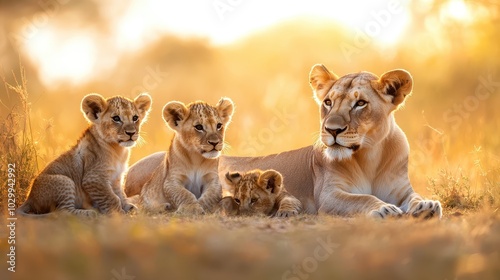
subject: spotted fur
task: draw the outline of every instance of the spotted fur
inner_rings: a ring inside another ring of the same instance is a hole
[[[159,160],[154,166],[150,166],[145,171],[141,166],[141,161],[137,163],[138,167],[132,166],[127,176],[126,189],[128,195],[135,195],[140,192],[139,202],[140,208],[150,213],[159,213],[175,209],[180,214],[201,214],[213,211],[221,199],[221,188],[217,173],[218,158],[224,146],[224,138],[225,130],[231,119],[234,105],[230,99],[222,98],[215,107],[203,102],[196,102],[186,105],[180,102],[174,101],[167,103],[163,110],[163,117],[166,123],[175,133],[168,153],[157,153]]]
[[[226,173],[225,178],[226,183],[230,186],[233,196],[224,197],[221,202],[221,207],[227,215],[259,215],[283,217],[287,217],[296,215],[301,212],[302,208],[300,201],[288,193],[283,186],[283,179],[281,174],[274,170],[268,170],[264,171],[258,170],[255,170],[244,173],[236,172]]]
[[[127,168],[127,164],[129,157],[129,147],[134,146],[139,137],[141,124],[146,120],[152,102],[149,94],[141,94],[134,101],[118,96],[106,99],[97,94],[91,94],[84,97],[80,108],[90,124],[78,141],[76,145],[49,164],[34,180],[28,197],[22,206],[18,208],[17,212],[22,215],[33,214],[43,214],[55,211],[64,212],[84,216],[96,216],[97,212],[105,214],[113,212],[125,213],[135,207],[127,201],[122,186],[122,177]]]

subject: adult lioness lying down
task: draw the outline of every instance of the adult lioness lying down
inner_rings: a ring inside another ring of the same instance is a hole
[[[219,163],[219,173],[221,178],[227,171],[235,169],[243,171],[259,168],[264,169],[272,168],[282,173],[287,190],[301,201],[306,211],[312,213],[316,212],[343,215],[364,214],[377,217],[399,216],[406,213],[416,217],[441,217],[441,206],[438,201],[426,200],[412,190],[408,175],[408,165],[409,145],[404,133],[395,122],[393,112],[401,105],[412,90],[412,76],[404,70],[395,70],[387,72],[380,77],[367,72],[349,74],[340,78],[322,65],[314,65],[310,73],[309,78],[315,99],[320,107],[320,137],[316,145],[265,157],[222,157]]]
[[[407,214],[417,217],[441,217],[441,204],[437,201],[424,199],[413,191],[408,175],[408,164],[409,146],[405,135],[396,123],[393,112],[401,105],[412,90],[412,76],[404,70],[395,70],[387,72],[380,77],[367,72],[349,74],[339,78],[322,65],[314,65],[310,73],[309,78],[315,99],[320,107],[320,138],[315,145],[264,157],[240,157],[222,156],[219,161],[219,176],[222,184],[226,173],[235,169],[243,172],[255,169],[274,169],[282,174],[289,193],[300,200],[306,213],[325,213],[341,215],[350,215],[361,214],[382,218]],[[132,175],[134,179],[148,177],[147,171],[160,163],[163,156],[157,153],[136,163],[136,172]]]

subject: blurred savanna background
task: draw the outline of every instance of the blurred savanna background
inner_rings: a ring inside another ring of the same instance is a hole
[[[153,111],[142,129],[143,143],[133,149],[130,164],[154,152],[167,149],[173,134],[162,121],[161,110],[166,102],[176,100],[188,103],[199,99],[214,104],[224,95],[236,103],[236,111],[226,136],[226,154],[246,156],[264,155],[302,147],[313,143],[318,135],[319,115],[308,82],[308,73],[313,64],[322,63],[338,75],[367,70],[378,75],[396,68],[408,69],[414,80],[414,92],[396,114],[396,120],[406,133],[411,147],[409,174],[414,188],[425,196],[440,200],[445,208],[445,219],[440,222],[378,222],[327,217],[301,217],[287,221],[268,219],[186,219],[175,217],[116,217],[93,222],[73,220],[19,221],[17,230],[19,245],[18,273],[5,275],[20,280],[49,264],[57,269],[38,274],[49,279],[117,279],[123,268],[137,279],[180,278],[230,278],[242,271],[245,277],[262,279],[353,278],[499,279],[500,225],[498,211],[500,203],[500,113],[497,107],[500,103],[500,0],[344,1],[246,1],[242,0],[178,1],[76,1],[72,0],[14,1],[0,0],[0,71],[4,86],[0,88],[0,133],[1,180],[6,183],[8,163],[16,162],[17,181],[17,205],[25,199],[29,182],[45,165],[74,144],[87,124],[80,111],[80,101],[86,94],[95,92],[107,97],[118,95],[133,98],[141,92],[149,92],[153,98]],[[335,238],[336,249],[324,263],[304,261],[313,253],[319,238],[325,239]],[[3,183],[1,191],[1,210],[6,211],[7,186]],[[295,264],[311,272],[286,274]],[[1,249],[8,247],[2,235]]]

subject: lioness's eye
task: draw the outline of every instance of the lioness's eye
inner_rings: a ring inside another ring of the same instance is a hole
[[[217,130],[220,130],[222,128],[222,124],[220,123],[218,123],[217,126]]]
[[[356,106],[359,107],[363,106],[367,104],[367,102],[363,100],[359,100],[356,102]]]
[[[132,119],[134,122],[137,122],[139,118],[137,115],[134,115]]]
[[[111,118],[114,120],[112,121],[116,122],[120,122],[121,120],[119,116],[115,116]]]
[[[199,131],[203,131],[203,125],[199,124],[200,125],[196,125],[195,128],[195,129]]]
[[[258,198],[252,198],[251,200],[251,204],[255,204],[253,203],[257,202]]]
[[[324,99],[324,104],[329,107],[332,106],[332,101],[330,99],[326,99],[325,101]]]
[[[236,198],[233,200],[238,204],[240,204],[240,200]]]

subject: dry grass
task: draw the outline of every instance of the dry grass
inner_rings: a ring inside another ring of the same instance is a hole
[[[17,99],[19,104],[10,110],[6,117],[1,121],[0,140],[0,182],[7,182],[8,176],[8,164],[15,164],[16,194],[16,205],[19,206],[24,200],[27,195],[30,183],[34,176],[38,171],[38,159],[36,143],[33,136],[33,131],[31,123],[31,110],[30,106],[26,74],[21,64],[19,76],[13,73],[14,84],[7,82],[5,77],[2,77],[6,91],[14,94],[10,97]],[[5,210],[7,207],[6,201],[8,190],[7,188],[0,188],[0,209]]]
[[[323,216],[302,216],[285,220],[264,218],[231,218],[212,216],[193,218],[183,218],[171,216],[140,216],[102,217],[96,220],[81,220],[75,217],[17,220],[16,235],[17,272],[13,274],[4,269],[0,270],[0,279],[120,279],[115,276],[123,272],[135,277],[122,279],[381,279],[500,279],[500,216],[498,210],[500,203],[500,160],[494,156],[499,147],[495,137],[473,134],[468,141],[486,145],[486,151],[471,146],[467,141],[457,141],[459,129],[436,135],[426,131],[416,135],[417,126],[406,128],[414,153],[411,159],[410,175],[417,191],[422,192],[429,189],[428,196],[435,196],[445,205],[445,217],[440,221],[422,221],[410,219],[375,221],[358,218],[348,219]],[[16,162],[16,192],[18,206],[24,200],[30,182],[37,170],[37,159],[41,159],[40,167],[58,154],[42,159],[40,155],[49,153],[46,146],[37,154],[37,140],[30,124],[30,107],[26,76],[22,70],[12,84],[4,81],[6,88],[19,101],[2,122],[0,138],[0,180],[5,183],[7,176],[6,163]],[[59,149],[74,141],[60,124],[58,133],[62,140],[53,141]],[[496,122],[477,123],[476,131],[494,131]],[[150,146],[163,147],[164,131],[160,131],[159,141],[151,141]],[[1,188],[0,207],[5,210],[6,188]],[[488,108],[489,121],[498,119],[498,111]],[[413,116],[412,108],[405,108],[398,116]],[[9,245],[1,238],[0,250],[6,253]],[[321,242],[333,243],[332,247],[325,251]],[[463,126],[473,125],[471,120]],[[239,142],[231,142],[233,146],[238,146]],[[483,111],[477,111],[480,118]]]
[[[378,221],[360,219],[343,219],[325,216],[301,216],[289,219],[251,218],[230,218],[214,216],[195,218],[182,218],[170,216],[135,216],[102,218],[94,221],[80,220],[76,218],[44,219],[18,219],[17,252],[18,260],[17,271],[10,279],[87,279],[114,279],[113,271],[121,273],[123,268],[134,279],[497,279],[500,275],[500,254],[500,216],[489,209],[462,216],[445,217],[442,221],[420,221],[409,219]],[[7,271],[1,270],[0,275],[5,276]]]

